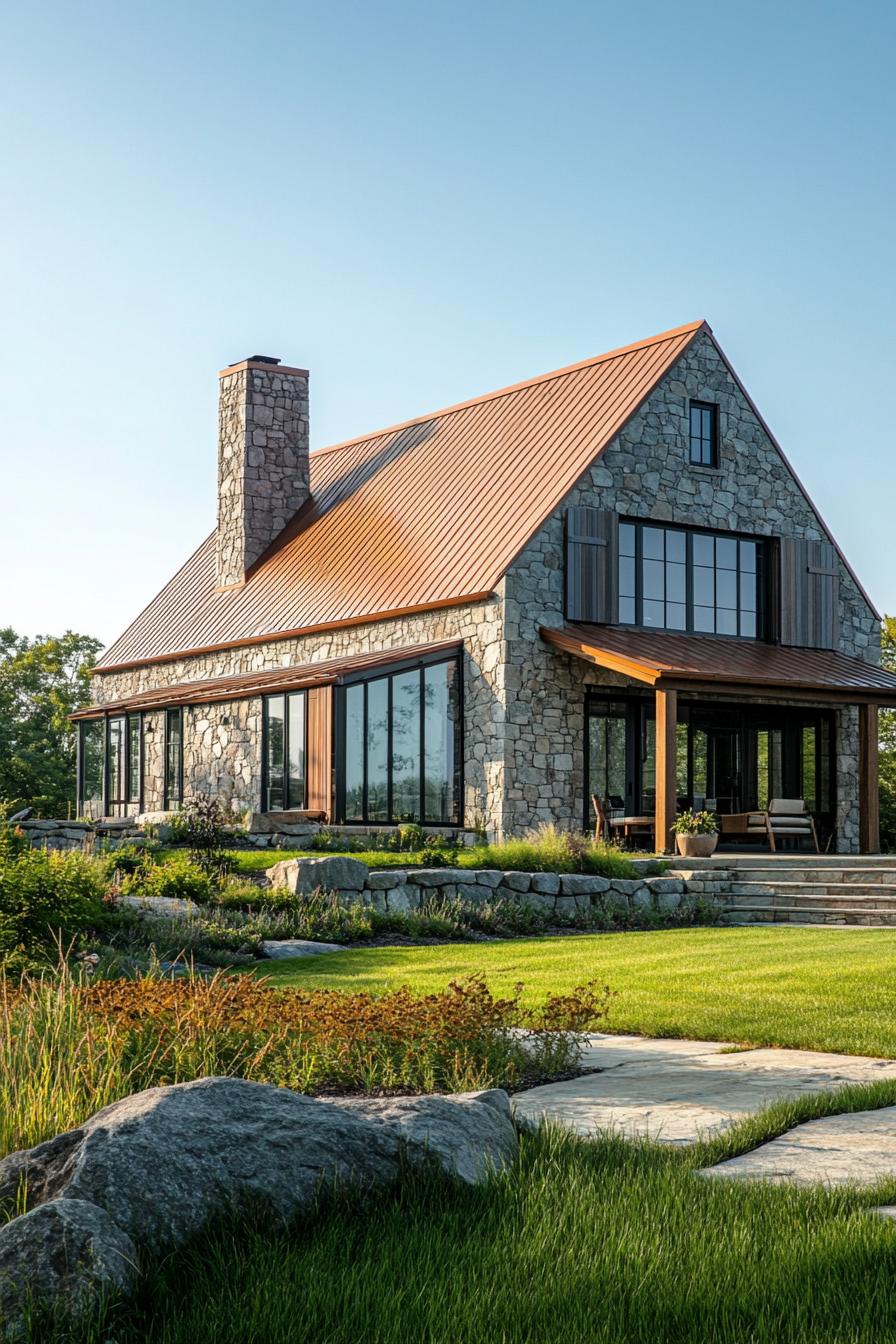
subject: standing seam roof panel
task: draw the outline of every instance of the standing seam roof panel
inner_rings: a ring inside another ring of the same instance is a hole
[[[389,430],[311,454],[311,499],[252,570],[241,589],[215,591],[215,537],[212,533],[104,656],[99,670],[308,629],[375,618],[397,611],[439,606],[491,592],[508,566],[706,324],[695,323],[636,346]]]

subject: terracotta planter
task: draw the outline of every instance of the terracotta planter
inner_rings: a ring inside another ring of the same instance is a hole
[[[677,847],[680,855],[691,858],[712,856],[718,844],[718,833],[710,833],[708,834],[677,834],[676,839]]]

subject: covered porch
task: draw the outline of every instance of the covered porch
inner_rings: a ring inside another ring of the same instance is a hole
[[[634,823],[626,830],[663,853],[674,850],[673,824],[678,813],[688,807],[716,811],[723,820],[722,846],[760,841],[762,836],[739,836],[737,816],[764,809],[775,799],[804,799],[817,831],[821,852],[857,850],[870,854],[878,851],[878,707],[896,705],[896,676],[856,658],[829,651],[789,648],[756,642],[576,624],[540,630],[543,638],[558,649],[626,678],[623,687],[588,687],[585,706],[585,823],[592,823],[590,797],[594,792]]]

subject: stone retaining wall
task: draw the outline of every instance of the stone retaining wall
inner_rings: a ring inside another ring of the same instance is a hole
[[[266,872],[273,886],[285,886],[299,895],[321,889],[335,892],[345,903],[361,902],[384,911],[408,913],[420,908],[429,898],[460,899],[477,904],[505,898],[529,905],[542,914],[569,918],[596,910],[650,910],[666,914],[699,897],[714,901],[719,884],[698,877],[692,888],[688,871],[669,876],[656,874],[657,862],[648,860],[635,862],[641,875],[630,879],[612,878],[583,874],[530,873],[511,871],[450,868],[372,870],[352,857],[335,856],[310,859],[283,860]]]
[[[146,843],[141,831],[133,819],[94,822],[70,820],[30,819],[16,824],[26,836],[33,847],[41,847],[53,850],[92,849],[96,844],[107,848],[116,848],[122,845]]]

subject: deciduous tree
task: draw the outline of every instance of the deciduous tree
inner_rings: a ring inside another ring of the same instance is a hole
[[[0,630],[0,800],[14,807],[32,806],[43,815],[65,816],[75,797],[76,734],[67,716],[89,701],[89,672],[102,645],[98,639],[68,631],[61,636],[39,636],[31,640],[7,628]]]

